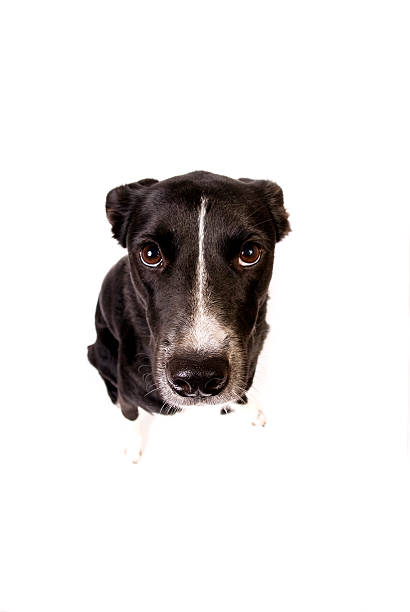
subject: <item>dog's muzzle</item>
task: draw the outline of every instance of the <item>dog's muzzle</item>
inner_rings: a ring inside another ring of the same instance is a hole
[[[217,395],[223,391],[228,383],[229,375],[229,361],[222,356],[201,357],[197,356],[183,355],[185,356],[175,356],[169,359],[166,368],[166,376],[168,384],[172,390],[180,396],[194,398],[204,398]]]

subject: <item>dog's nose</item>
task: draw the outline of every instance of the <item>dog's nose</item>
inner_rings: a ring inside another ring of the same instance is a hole
[[[190,359],[186,357],[174,357],[167,363],[167,377],[170,387],[178,394],[185,397],[207,397],[219,394],[226,386],[228,380],[229,364],[227,360],[221,357],[215,357],[197,360]]]

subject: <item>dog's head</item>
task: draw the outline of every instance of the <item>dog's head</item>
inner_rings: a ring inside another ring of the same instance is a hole
[[[137,299],[143,306],[150,331],[154,374],[162,398],[169,405],[177,408],[202,403],[223,405],[241,399],[255,368],[256,360],[266,332],[265,315],[268,287],[272,271],[275,244],[283,238],[290,229],[280,187],[270,181],[243,179],[236,180],[205,172],[195,172],[159,182],[151,178],[116,188],[108,193],[106,208],[114,236],[128,251],[131,276]]]

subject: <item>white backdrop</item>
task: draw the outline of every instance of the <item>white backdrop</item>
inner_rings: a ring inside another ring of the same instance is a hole
[[[407,244],[404,173],[408,171],[408,109],[404,6],[403,2],[180,2],[39,2],[3,2],[0,38],[3,64],[2,89],[2,390],[0,416],[0,606],[1,612],[109,612],[207,610],[409,612],[409,508],[406,392]],[[269,424],[260,431],[230,417],[158,418],[141,464],[132,467],[123,460],[119,430],[120,421],[95,370],[86,361],[86,345],[94,341],[93,315],[100,284],[108,268],[124,253],[111,238],[104,210],[105,192],[117,185],[147,177],[161,179],[196,169],[273,180],[282,185],[293,231],[277,248],[269,316],[271,331],[255,384]]]

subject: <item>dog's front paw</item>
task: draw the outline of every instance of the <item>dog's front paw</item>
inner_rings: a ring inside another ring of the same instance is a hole
[[[249,422],[254,426],[264,427],[267,421],[263,411],[259,407],[255,400],[249,399],[246,404],[232,404],[227,408],[223,408],[220,413],[226,413],[233,412],[242,418]]]
[[[262,410],[257,402],[253,398],[249,398],[247,403],[244,407],[248,415],[249,415],[251,424],[254,426],[264,427],[266,424],[266,418]]]
[[[137,464],[140,460],[142,456],[143,452],[143,439],[139,429],[138,424],[136,427],[134,426],[128,429],[125,441],[124,455],[129,462],[133,464]]]
[[[264,427],[266,424],[266,418],[262,410],[258,409],[256,409],[252,417],[251,423],[253,426],[257,426]]]
[[[124,455],[129,462],[133,464],[137,464],[140,460],[142,456],[142,448],[136,444],[132,444],[124,448]]]
[[[144,437],[141,425],[142,420],[140,416],[134,421],[132,421],[125,419],[121,415],[123,430],[123,445],[124,443],[123,452],[127,461],[133,464],[137,464],[140,460],[144,449]]]

